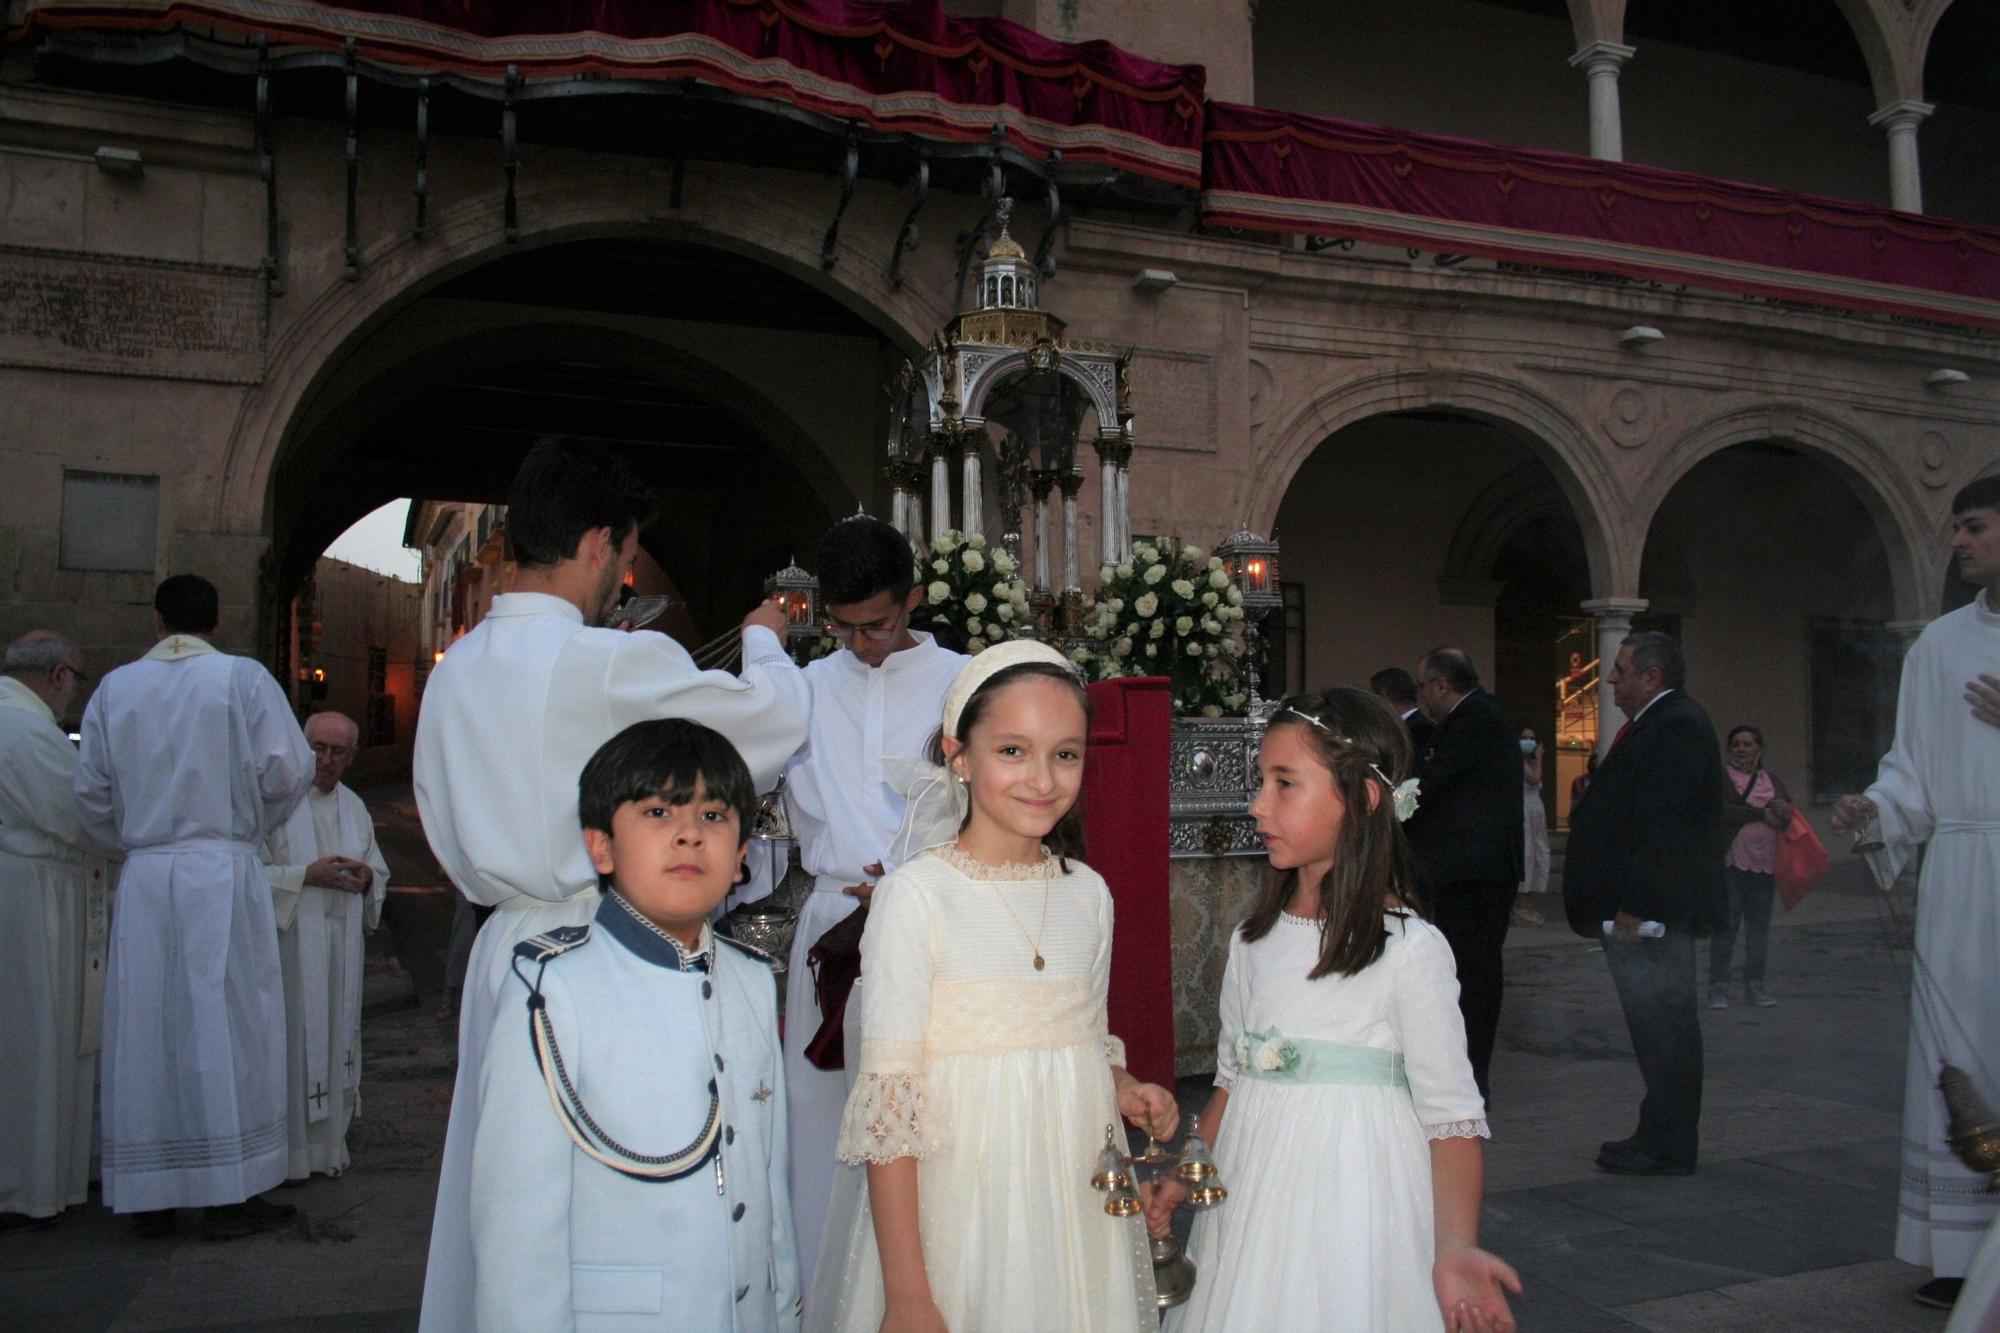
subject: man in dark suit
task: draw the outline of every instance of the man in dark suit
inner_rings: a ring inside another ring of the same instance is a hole
[[[1435,726],[1420,708],[1416,681],[1409,672],[1399,667],[1388,667],[1374,673],[1368,682],[1371,692],[1389,704],[1403,720],[1411,735],[1419,762],[1428,750]]]
[[[1623,1008],[1646,1090],[1636,1131],[1630,1138],[1605,1143],[1596,1165],[1619,1175],[1685,1175],[1696,1169],[1704,1055],[1696,1009],[1695,937],[1720,918],[1725,891],[1722,762],[1715,731],[1706,711],[1684,692],[1685,663],[1679,641],[1659,632],[1640,632],[1625,638],[1608,677],[1617,707],[1628,717],[1571,820],[1564,885],[1566,913],[1576,933],[1600,940]]]
[[[1429,897],[1434,921],[1451,945],[1456,962],[1470,1061],[1482,1096],[1488,1092],[1488,1069],[1497,1031],[1504,982],[1502,950],[1524,864],[1522,763],[1517,735],[1491,695],[1483,691],[1471,659],[1458,648],[1437,648],[1424,655],[1417,668],[1417,698],[1435,729],[1417,771],[1420,783],[1418,811],[1404,827],[1417,857],[1422,884]]]

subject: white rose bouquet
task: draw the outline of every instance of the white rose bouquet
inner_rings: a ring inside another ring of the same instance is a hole
[[[1094,614],[1086,623],[1086,638],[1074,657],[1096,680],[1120,676],[1167,676],[1172,682],[1171,696],[1178,715],[1213,717],[1242,714],[1248,695],[1240,680],[1243,649],[1241,596],[1219,559],[1191,546],[1169,553],[1150,543],[1139,542],[1128,563],[1102,566]]]
[[[1027,589],[1011,556],[979,535],[967,536],[949,529],[917,552],[917,583],[925,595],[912,615],[912,625],[920,629],[951,628],[964,636],[968,651],[977,653],[990,644],[1032,633]]]

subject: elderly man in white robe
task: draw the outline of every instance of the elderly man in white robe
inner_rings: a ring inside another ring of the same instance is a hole
[[[314,1174],[337,1176],[350,1164],[346,1135],[359,1106],[360,1038],[364,935],[378,926],[389,876],[369,812],[359,796],[341,782],[359,749],[359,725],[343,714],[328,712],[309,717],[303,731],[316,760],[312,789],[284,825],[272,831],[263,845],[266,870],[273,892],[286,1011],[288,1146],[288,1178],[299,1182]]]
[[[288,818],[311,785],[313,757],[271,672],[254,660],[222,654],[209,643],[218,620],[216,589],[195,575],[164,580],[154,596],[159,642],[144,658],[107,674],[86,708],[74,790],[85,833],[126,855],[111,932],[102,1041],[103,1200],[117,1213],[138,1213],[134,1228],[144,1237],[172,1236],[179,1207],[206,1207],[202,1235],[221,1241],[283,1226],[296,1210],[255,1197],[286,1175],[283,997],[271,896],[258,852],[265,837]]]
[[[513,483],[507,514],[507,538],[519,565],[514,590],[496,598],[485,620],[448,650],[429,678],[419,717],[413,766],[417,800],[427,839],[454,884],[474,902],[496,909],[477,936],[461,1002],[458,1069],[434,1215],[421,1319],[425,1333],[473,1328],[474,1273],[470,1226],[472,1147],[481,1114],[479,1077],[488,1033],[516,943],[557,927],[586,924],[599,904],[598,880],[580,833],[577,784],[585,763],[600,745],[636,721],[673,716],[699,721],[724,734],[744,756],[759,790],[769,789],[804,737],[808,702],[802,677],[782,646],[783,614],[766,602],[744,619],[742,675],[697,670],[684,648],[660,633],[607,629],[624,575],[637,560],[639,528],[654,509],[653,493],[621,459],[601,449],[552,438],[532,447]]]
[[[0,1231],[45,1224],[87,1198],[98,1041],[96,1011],[101,995],[106,913],[104,868],[81,831],[72,790],[77,754],[60,722],[85,674],[79,650],[55,632],[37,629],[9,644],[0,663],[0,936],[9,947],[9,965],[0,971],[0,1013],[6,1014],[7,1036],[0,1046]]]
[[[2000,1194],[1956,1157],[1946,1140],[1948,1118],[1938,1083],[1942,1063],[1958,1065],[1992,1106],[2000,1106],[2000,727],[1965,725],[1965,704],[1984,721],[1996,722],[1993,688],[1980,677],[2000,661],[2000,476],[1971,482],[1954,497],[1951,548],[1959,572],[1982,589],[1973,603],[1931,622],[1912,646],[1903,665],[1894,743],[1865,795],[1841,797],[1833,813],[1835,826],[1878,831],[1884,848],[1868,857],[1879,883],[1887,889],[1919,845],[1928,843],[1918,887],[1910,1032],[1906,1068],[1896,1257],[1931,1268],[1936,1276],[1915,1293],[1920,1303],[1949,1309],[1957,1300],[1983,1236],[2000,1216]]]
[[[800,910],[789,961],[784,1050],[790,1146],[789,1180],[800,1275],[810,1305],[813,1271],[835,1177],[842,1170],[834,1154],[848,1086],[844,1070],[816,1068],[804,1054],[822,1023],[807,955],[821,936],[867,901],[875,880],[896,866],[890,851],[906,803],[896,783],[896,761],[921,759],[948,691],[968,657],[939,646],[930,635],[910,629],[910,615],[922,597],[908,540],[882,520],[859,516],[837,523],[820,543],[816,568],[832,632],[844,649],[809,664],[803,672],[813,697],[808,740],[788,770],[786,793],[792,826],[802,845],[802,863],[814,876],[814,890]],[[857,995],[846,1008],[850,1018],[860,1013]]]

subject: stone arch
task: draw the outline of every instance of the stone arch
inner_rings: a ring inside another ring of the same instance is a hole
[[[1552,488],[1546,467],[1538,464],[1526,464],[1494,480],[1475,500],[1462,517],[1449,542],[1441,578],[1469,582],[1489,580],[1503,549],[1522,527],[1541,518],[1566,513],[1560,493]]]
[[[1886,448],[1855,425],[1806,404],[1780,402],[1744,405],[1719,411],[1695,423],[1659,455],[1659,460],[1634,489],[1633,518],[1638,533],[1647,533],[1670,491],[1699,463],[1735,445],[1774,441],[1792,445],[1840,477],[1874,521],[1889,561],[1892,601],[1899,619],[1925,618],[1932,576],[1933,523],[1923,503]]]
[[[402,232],[368,247],[357,282],[342,281],[334,271],[271,345],[265,378],[244,397],[231,432],[210,521],[216,531],[261,532],[269,526],[271,483],[280,457],[296,442],[295,427],[331,374],[393,313],[451,278],[524,247],[608,237],[658,238],[704,244],[752,258],[818,288],[854,311],[907,354],[915,355],[949,312],[919,294],[920,283],[894,287],[879,266],[852,264],[830,274],[820,266],[817,240],[824,223],[781,196],[755,192],[730,174],[706,178],[680,211],[661,210],[624,174],[601,170],[578,174],[559,173],[519,194],[520,239],[505,237],[501,191],[472,196],[434,213],[432,228],[422,242]]]
[[[1425,409],[1450,410],[1499,426],[1522,441],[1549,468],[1582,533],[1594,596],[1630,595],[1637,586],[1638,550],[1621,538],[1621,495],[1599,445],[1562,404],[1516,378],[1481,370],[1407,366],[1367,369],[1328,381],[1307,392],[1305,400],[1273,434],[1273,443],[1251,470],[1249,488],[1238,507],[1253,526],[1268,533],[1294,477],[1309,456],[1340,429],[1371,416]]]

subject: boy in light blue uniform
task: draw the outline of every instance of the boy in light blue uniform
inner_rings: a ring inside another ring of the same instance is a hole
[[[764,955],[711,932],[707,918],[740,873],[756,794],[745,762],[720,733],[681,718],[630,726],[598,750],[580,777],[580,823],[605,894],[592,924],[552,930],[518,944],[481,1070],[483,1112],[474,1146],[472,1213],[477,1325],[483,1332],[605,1329],[796,1330],[800,1298],[787,1187],[786,1119],[774,980]]]

